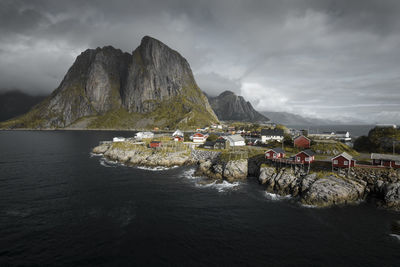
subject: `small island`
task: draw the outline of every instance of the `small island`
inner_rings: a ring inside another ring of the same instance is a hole
[[[400,210],[400,170],[392,167],[374,165],[374,160],[370,166],[366,162],[365,154],[360,154],[343,143],[338,141],[311,139],[302,135],[295,137],[291,145],[287,146],[289,138],[282,133],[283,145],[275,146],[280,143],[275,140],[265,140],[266,144],[261,146],[245,145],[245,141],[252,144],[239,134],[195,133],[189,136],[178,131],[173,134],[167,133],[141,137],[142,133],[138,133],[136,138],[116,138],[112,141],[102,142],[93,149],[93,153],[128,166],[171,167],[189,165],[196,166],[196,175],[207,177],[210,182],[232,182],[249,178],[257,178],[260,184],[268,192],[284,196],[290,196],[296,201],[304,205],[316,207],[327,207],[337,205],[357,204],[367,199],[372,199],[379,206],[396,210]],[[271,137],[262,135],[276,134],[285,130],[277,129],[261,130],[261,138],[267,139]],[[307,138],[310,142],[304,142]]]

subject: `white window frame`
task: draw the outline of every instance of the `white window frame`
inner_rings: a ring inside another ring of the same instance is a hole
[[[310,160],[310,157],[306,157],[305,160],[307,162],[311,161]]]
[[[347,166],[349,165],[349,161],[344,161],[344,165]]]
[[[297,161],[300,162],[301,160],[301,159],[298,155],[297,157]]]
[[[273,153],[273,158],[277,158],[277,154],[275,153]]]
[[[338,160],[334,160],[333,162],[334,164],[338,164]]]

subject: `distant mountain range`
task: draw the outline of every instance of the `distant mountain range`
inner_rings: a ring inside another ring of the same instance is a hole
[[[138,47],[131,54],[123,52],[110,46],[94,49],[89,49],[81,53],[68,71],[58,88],[49,96],[24,115],[9,121],[0,123],[0,128],[83,128],[132,129],[157,127],[162,128],[184,128],[207,125],[219,122],[206,97],[197,85],[188,62],[180,54],[158,40],[145,35]]]
[[[219,120],[228,121],[235,121],[258,122],[267,122],[270,120],[265,116],[256,111],[252,106],[250,102],[246,101],[242,96],[239,96],[234,93],[230,91],[225,91],[219,95],[215,97],[211,97],[207,95],[209,102],[212,108],[217,116]]]
[[[4,121],[23,114],[27,112],[35,105],[44,100],[46,96],[36,96],[30,95],[18,90],[6,90],[0,93],[0,121]]]
[[[198,87],[188,63],[180,54],[161,42],[149,36],[145,36],[138,47],[131,54],[123,52],[110,46],[94,49],[88,49],[80,54],[68,71],[58,88],[47,97],[39,96],[33,96],[17,91],[11,91],[0,93],[0,122],[0,128],[12,129],[17,128],[51,129],[58,128],[105,129],[147,129],[155,127],[163,128],[191,128],[208,125],[220,121],[243,121],[257,123],[272,122],[289,125],[307,125],[340,124],[338,121],[315,119],[285,112],[259,112],[254,109],[250,102],[230,91],[225,91],[218,96],[207,96]]]

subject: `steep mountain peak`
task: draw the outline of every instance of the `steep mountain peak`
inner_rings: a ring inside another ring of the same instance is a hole
[[[123,127],[145,127],[158,126],[175,127],[179,124],[201,126],[218,121],[205,96],[197,86],[188,62],[178,52],[173,50],[160,41],[146,35],[131,55],[111,46],[99,47],[95,49],[88,49],[81,53],[68,71],[60,85],[48,98],[15,124],[9,123],[12,127],[30,127],[41,128],[68,127],[82,118],[92,117],[103,117],[112,112],[120,112],[118,116],[112,118],[111,122],[121,128],[119,116],[124,115],[126,122]],[[99,118],[95,126],[105,127],[103,121]],[[144,119],[139,125],[132,117]]]
[[[232,95],[237,96],[234,92],[227,90],[225,90],[225,91],[221,93],[218,97],[224,97]]]
[[[241,96],[236,95],[234,92],[227,90],[222,93],[216,97],[208,97],[210,104],[217,116],[219,120],[232,121],[236,121],[259,122],[265,122],[270,120],[258,112],[252,107],[251,103],[247,101]]]

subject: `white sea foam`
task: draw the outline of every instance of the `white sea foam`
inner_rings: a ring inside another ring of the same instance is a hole
[[[193,168],[186,170],[181,174],[183,175],[180,175],[184,178],[190,179],[192,180],[194,179],[198,179],[199,177],[194,176],[195,172],[195,169]]]
[[[136,166],[137,169],[152,171],[163,171],[177,168],[180,167],[176,165],[174,166],[168,167],[160,166],[152,167],[140,166]]]
[[[235,182],[231,183],[226,181],[220,182],[215,181],[213,182],[208,184],[196,183],[196,186],[204,188],[213,188],[217,189],[218,192],[224,192],[232,190],[236,190],[240,185],[240,183],[239,182]]]
[[[391,234],[389,235],[395,238],[399,241],[400,241],[400,235],[396,234]]]
[[[101,158],[100,160],[100,164],[105,167],[112,167],[114,168],[118,166],[125,166],[125,165],[116,161],[112,161],[105,158]]]
[[[268,192],[265,192],[265,195],[268,199],[273,200],[279,200],[290,199],[291,197],[291,195],[281,196],[281,195]]]
[[[317,208],[322,208],[314,205],[303,204],[299,204],[303,207],[306,208],[312,208],[316,209]]]
[[[90,155],[91,159],[93,157],[100,157],[104,155],[101,153],[95,153],[91,152]]]

